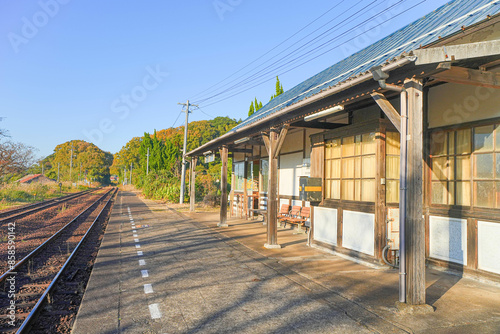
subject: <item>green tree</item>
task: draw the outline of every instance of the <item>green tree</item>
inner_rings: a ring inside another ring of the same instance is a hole
[[[271,96],[270,100],[271,100],[285,92],[282,85],[277,75],[276,77],[276,81],[275,94]]]
[[[249,109],[248,116],[250,116],[254,114],[255,110],[254,106],[254,102],[252,101]]]

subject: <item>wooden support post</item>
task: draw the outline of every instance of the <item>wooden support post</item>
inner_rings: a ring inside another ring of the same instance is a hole
[[[243,192],[242,199],[243,197],[242,214],[242,219],[243,217],[244,216],[246,220],[248,217],[248,200],[247,187],[248,185],[247,180],[248,166],[248,162],[246,161],[244,161],[244,167],[243,188]]]
[[[221,172],[221,198],[220,217],[220,221],[218,225],[220,227],[228,227],[227,220],[227,209],[228,199],[227,190],[227,186],[228,154],[228,147],[224,146],[220,149],[221,163],[222,161]]]
[[[406,303],[410,305],[425,305],[425,224],[422,217],[423,213],[423,86],[421,81],[414,79],[407,79],[404,84],[408,97],[408,125],[407,150],[407,173],[406,212],[406,263],[407,275],[406,282],[407,286],[406,293]]]
[[[279,129],[272,128],[268,134],[263,134],[263,140],[268,151],[269,159],[268,199],[267,208],[268,219],[267,220],[267,242],[264,246],[267,248],[281,248],[277,240],[277,223],[278,201],[278,160],[279,152],[284,141],[288,129],[288,125],[285,125],[278,134]]]
[[[195,210],[195,198],[196,194],[195,187],[195,169],[197,162],[198,157],[192,157],[191,164],[191,171],[190,190],[190,212],[194,212]]]

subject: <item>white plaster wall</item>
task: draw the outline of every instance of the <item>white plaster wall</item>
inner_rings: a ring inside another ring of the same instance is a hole
[[[478,268],[487,271],[500,274],[500,223],[495,223],[482,221],[478,221]]]
[[[302,168],[303,161],[302,156],[304,155],[300,152],[298,153],[288,154],[284,155],[280,155],[279,168],[279,191],[280,195],[295,196],[299,196],[299,177],[303,175]]]
[[[429,121],[429,127],[433,128],[498,117],[500,117],[500,90],[476,86],[449,83],[434,87],[429,90],[429,113],[428,117]]]
[[[338,212],[337,209],[318,207],[314,207],[314,227],[313,234],[314,240],[320,241],[329,244],[333,245],[337,245],[337,216]]]
[[[457,263],[465,265],[467,264],[467,221],[463,219],[444,217],[431,216],[429,223],[429,256],[438,259]]]
[[[374,244],[375,240],[374,231],[375,215],[370,213],[366,213],[344,210],[343,213],[343,224],[342,247],[354,250],[370,255],[374,256]]]

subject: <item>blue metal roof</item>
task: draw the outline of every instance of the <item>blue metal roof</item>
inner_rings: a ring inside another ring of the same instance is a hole
[[[319,73],[273,99],[257,112],[235,127],[230,132],[239,129],[259,120],[267,117],[278,111],[339,83],[361,73],[368,71],[371,67],[384,64],[389,60],[434,42],[441,37],[448,36],[460,30],[462,26],[470,26],[500,12],[500,0],[456,0],[450,2],[421,18],[362,50],[350,56]]]

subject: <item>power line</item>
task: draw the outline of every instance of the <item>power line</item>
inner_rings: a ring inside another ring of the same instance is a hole
[[[173,129],[175,125],[183,111],[181,110],[178,115],[176,119],[172,125],[172,127]]]
[[[295,52],[303,48],[345,21],[344,20],[310,40],[294,50],[283,56],[269,65],[260,70],[246,78],[238,82],[222,92],[224,92],[231,89],[236,86],[241,84],[250,79],[264,70],[275,64],[288,57]],[[278,54],[260,64],[224,85],[222,87],[227,86],[262,66],[271,61],[275,58],[281,56]],[[337,16],[305,36],[299,39],[296,43],[304,40],[308,37],[337,19]],[[360,0],[352,6],[345,11],[346,13],[355,7],[359,4],[363,2],[363,0]],[[356,15],[371,5],[378,0],[373,0],[369,5],[365,6],[362,10],[357,12],[351,15]],[[196,101],[201,102],[206,99]],[[215,95],[220,95],[220,93]]]
[[[337,48],[349,42],[350,41],[345,41],[339,44],[338,44],[322,53],[311,58],[291,68],[279,73],[278,75],[282,75],[291,71],[310,62],[311,61],[316,59],[327,53],[332,51]],[[219,103],[249,90],[258,86],[266,82],[274,79],[274,75],[272,78],[265,79],[258,83],[252,86],[239,91],[233,94],[215,101],[215,102],[204,105],[206,107]],[[372,27],[371,30],[399,16],[428,0],[423,0],[409,8],[398,14]],[[305,55],[298,57],[284,65],[280,66],[281,67],[296,61],[303,57]],[[364,32],[351,37],[351,39],[360,36],[366,32]],[[323,44],[323,46],[328,45],[328,42]],[[263,76],[262,74],[259,78]]]
[[[347,0],[343,0],[338,3],[329,9],[321,15],[309,23],[281,42],[248,64],[241,68],[237,71],[220,81],[206,89],[194,95],[192,99],[210,90],[243,70],[253,64],[267,55],[291,39],[310,26],[337,7],[341,4]],[[315,30],[316,31],[319,29]]]
[[[335,41],[345,36],[360,26],[389,10],[393,7],[408,0],[400,0],[400,1],[368,18],[347,30],[339,34],[318,46],[301,54],[294,58],[256,77],[255,76],[278,62],[287,58],[297,51],[303,48],[327,32],[335,28],[336,26],[332,27],[325,32],[290,52],[278,60],[257,72],[251,76],[220,92],[197,102],[201,103],[230,91],[252,83],[268,74],[273,73],[273,79],[276,71],[280,69],[296,62],[312,53],[315,53],[319,51]],[[388,21],[415,7],[413,6],[399,14],[377,25],[385,24]],[[358,14],[365,10],[375,2],[375,0],[368,5],[357,11],[354,15]],[[350,19],[349,17],[338,23],[339,25]],[[270,80],[271,79],[267,79],[259,84],[261,84]],[[314,57],[307,62],[312,61],[318,57]],[[351,37],[351,39],[361,35],[360,33],[357,36]],[[346,42],[336,46],[335,48],[346,43]],[[288,71],[278,74],[278,75],[289,72]],[[418,5],[427,0],[425,0],[417,4]],[[253,86],[248,89],[254,88]]]

